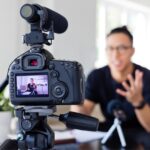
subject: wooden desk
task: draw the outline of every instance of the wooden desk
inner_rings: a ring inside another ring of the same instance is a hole
[[[66,144],[58,145],[54,146],[53,150],[146,150],[146,149],[144,149],[143,145],[138,144],[136,145],[129,145],[125,148],[123,148],[119,145],[121,144],[119,142],[118,145],[101,145],[100,141],[96,140],[98,141],[88,142],[89,143],[76,144],[78,143]],[[148,148],[147,150],[150,150]]]
[[[90,142],[80,144],[78,143],[62,144],[58,145],[58,144],[54,146],[54,150],[150,150],[150,134],[149,134],[144,131],[139,131],[132,129],[133,130],[124,131],[125,133],[125,137],[127,145],[127,147],[123,148],[121,146],[119,139],[116,134],[116,133],[111,137],[105,145],[102,145],[100,141],[101,140],[97,140]]]

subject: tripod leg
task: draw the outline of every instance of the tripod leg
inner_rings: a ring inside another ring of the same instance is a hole
[[[122,147],[126,147],[126,143],[122,129],[119,123],[117,126],[117,129],[119,137]]]
[[[111,127],[103,138],[101,142],[103,144],[105,144],[108,139],[112,134],[116,127],[116,126],[115,122]]]

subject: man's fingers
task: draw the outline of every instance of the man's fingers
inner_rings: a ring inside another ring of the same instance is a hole
[[[130,73],[127,77],[129,81],[130,85],[130,87],[134,87],[134,80],[131,74]]]
[[[116,89],[116,92],[122,96],[126,97],[127,93],[124,91],[120,89]]]
[[[130,90],[130,86],[127,84],[128,83],[124,81],[122,84],[126,91],[129,91]]]
[[[143,76],[143,72],[142,72],[138,70],[136,70],[135,73],[135,84],[137,85],[141,85],[142,83]]]

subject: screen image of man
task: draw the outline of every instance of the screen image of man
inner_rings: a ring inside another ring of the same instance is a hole
[[[34,79],[32,78],[30,78],[30,83],[28,83],[27,87],[27,91],[30,92],[30,95],[37,95],[37,87],[35,83],[34,84]]]

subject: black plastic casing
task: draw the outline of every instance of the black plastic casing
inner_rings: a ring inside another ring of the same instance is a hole
[[[81,64],[75,61],[71,61],[59,60],[53,59],[53,56],[47,51],[43,49],[41,53],[32,53],[30,52],[22,56],[14,61],[10,67],[9,72],[9,83],[10,97],[12,104],[17,105],[33,105],[31,106],[38,105],[60,105],[75,104],[79,104],[83,102],[84,96],[84,86],[85,80],[82,67]],[[24,96],[18,96],[17,93],[17,82],[16,77],[19,76],[31,76],[33,75],[44,75],[48,76],[48,95],[42,95],[30,96],[32,95]],[[55,90],[56,88],[61,86],[64,93],[59,95],[55,94]],[[31,59],[36,60],[37,60],[38,64],[39,65],[33,66],[29,65],[28,63]]]

